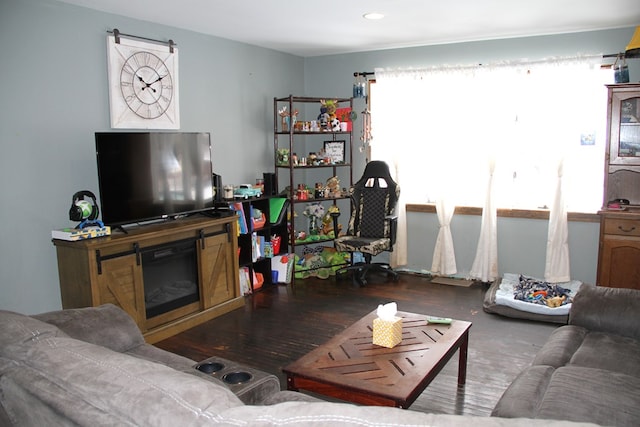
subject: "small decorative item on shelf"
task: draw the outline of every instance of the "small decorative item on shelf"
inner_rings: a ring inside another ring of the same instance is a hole
[[[266,217],[264,213],[255,207],[253,210],[251,221],[252,219],[252,225],[254,230],[257,230],[263,228],[266,223]]]
[[[297,200],[307,200],[308,198],[308,191],[305,185],[303,184],[298,184],[298,187],[295,196]]]
[[[274,255],[273,246],[271,242],[264,242],[264,251],[263,256],[266,258],[272,258]]]
[[[321,106],[321,113],[318,119],[321,123],[321,127],[326,131],[340,131],[340,122],[337,118],[336,113],[338,101],[336,100],[320,100]]]
[[[286,106],[282,107],[284,108],[278,110],[278,114],[281,118],[281,128],[283,132],[288,132],[290,128],[294,130],[297,122],[297,117],[298,111],[294,110],[290,115]]]
[[[307,205],[307,206],[303,212],[303,215],[309,218],[309,235],[319,235],[320,231],[318,224],[318,220],[323,218],[325,213],[325,209],[322,205],[317,203]]]
[[[325,106],[324,100],[321,100],[321,104],[320,113],[318,117],[317,118],[318,130],[324,131],[327,130],[329,123],[330,119],[330,115],[328,114],[326,104]]]
[[[341,191],[340,190],[340,182],[338,177],[336,176],[335,176],[328,179],[327,182],[326,189],[329,191],[325,191],[326,196],[324,197],[341,197],[342,195]]]
[[[227,199],[233,199],[234,197],[234,187],[231,185],[225,185],[224,188],[224,198]]]
[[[309,218],[309,234],[313,236],[314,235],[318,235],[319,233],[319,231],[317,221],[318,220],[317,217],[313,216]]]
[[[270,239],[271,247],[272,245],[273,255],[278,255],[280,251],[281,241],[282,240],[281,236],[276,235],[272,235]]]
[[[278,165],[285,166],[289,166],[289,149],[285,148],[281,148],[283,149],[278,149],[277,153],[277,157]]]
[[[352,117],[352,110],[349,106],[345,108],[338,108],[336,111],[336,117],[340,120],[341,126],[341,131],[345,132],[352,130],[352,122],[355,117]]]
[[[285,105],[283,108],[278,110],[278,114],[281,118],[281,129],[284,133],[288,131],[288,122],[289,124],[287,108]]]
[[[309,165],[317,165],[317,154],[314,152],[310,152],[307,158],[307,161]]]
[[[625,56],[623,54],[619,54],[616,59],[613,66],[614,72],[614,79],[615,83],[629,83],[629,70],[627,65]]]
[[[322,221],[322,227],[321,234],[328,236],[330,238],[336,238],[336,230],[339,235],[342,228],[342,224],[337,224],[337,219],[340,215],[340,211],[339,207],[335,205],[331,205],[327,210],[327,213],[324,217]]]

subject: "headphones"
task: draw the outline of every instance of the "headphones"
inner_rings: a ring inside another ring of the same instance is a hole
[[[95,195],[89,191],[85,190],[77,192],[73,195],[71,207],[69,211],[69,219],[72,221],[85,221],[83,220],[93,221],[97,219],[99,214],[99,209],[97,204]],[[77,204],[86,198],[90,198],[92,208],[90,213],[86,218],[82,208]]]

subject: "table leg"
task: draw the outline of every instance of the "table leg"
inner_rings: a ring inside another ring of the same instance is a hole
[[[295,391],[299,391],[297,387],[295,386],[294,379],[292,376],[287,375],[287,390]]]
[[[459,363],[458,382],[458,386],[464,386],[466,382],[467,359],[468,347],[468,343],[469,335],[467,331],[462,338],[461,344],[459,348]]]

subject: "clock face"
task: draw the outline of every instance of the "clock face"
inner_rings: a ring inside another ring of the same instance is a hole
[[[116,43],[112,35],[107,37],[108,45],[109,96],[110,100],[111,126],[115,128],[170,129],[180,129],[178,95],[178,54],[176,46],[171,53],[168,45],[156,44],[120,37],[120,42]]]
[[[129,108],[137,115],[144,119],[155,119],[163,115],[172,102],[173,92],[173,84],[170,71],[161,58],[152,53],[144,51],[139,51],[130,56],[123,65],[120,76],[120,85],[123,97]]]

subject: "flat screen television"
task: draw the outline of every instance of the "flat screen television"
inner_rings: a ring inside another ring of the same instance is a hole
[[[101,212],[103,223],[112,226],[120,226],[165,218],[173,218],[188,214],[210,210],[214,205],[211,145],[209,133],[161,132],[96,132],[95,136]]]

